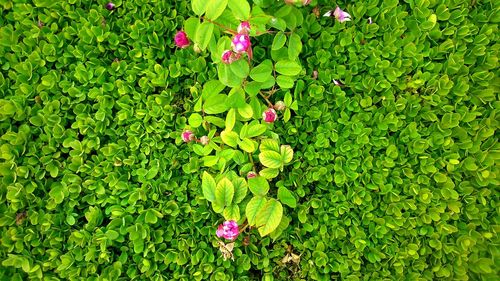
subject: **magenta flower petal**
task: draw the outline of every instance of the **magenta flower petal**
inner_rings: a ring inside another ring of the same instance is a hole
[[[235,53],[242,53],[247,52],[251,45],[249,36],[245,34],[237,34],[232,40],[231,44],[232,48]]]
[[[181,136],[184,142],[189,142],[195,139],[195,137],[194,133],[188,130],[187,130],[183,132]]]
[[[251,28],[250,25],[248,21],[245,21],[241,22],[237,29],[237,33],[240,34],[244,34],[248,35],[248,32],[249,34]]]
[[[175,36],[174,39],[176,46],[180,48],[185,48],[189,46],[190,44],[190,42],[188,38],[186,33],[183,31],[178,31]]]
[[[268,123],[272,123],[276,121],[277,117],[277,115],[276,111],[272,108],[268,108],[267,110],[263,112],[263,120]]]
[[[239,234],[239,228],[237,222],[233,220],[228,220],[230,221],[225,221],[223,224],[219,225],[216,231],[216,234],[218,238],[222,237],[229,240],[235,240]]]
[[[247,173],[247,179],[249,179],[257,177],[257,174],[255,172],[251,171]]]

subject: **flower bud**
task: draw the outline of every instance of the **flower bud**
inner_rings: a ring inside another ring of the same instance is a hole
[[[180,48],[185,48],[189,46],[190,44],[190,42],[188,38],[186,33],[182,31],[178,31],[174,37],[175,45]]]
[[[264,121],[268,123],[273,123],[277,119],[277,115],[276,111],[272,108],[268,108],[267,110],[263,112],[262,116]]]
[[[244,34],[248,35],[250,31],[250,25],[248,21],[245,21],[241,22],[237,29],[237,33],[240,34]]]
[[[187,130],[183,132],[181,136],[184,142],[186,142],[186,143],[191,141],[195,139],[195,137],[194,133],[188,130]]]
[[[110,11],[114,10],[115,8],[115,4],[111,2],[108,2],[105,6],[106,9]]]
[[[202,136],[199,140],[202,145],[207,145],[209,142],[209,140],[208,136]]]
[[[239,54],[235,53],[231,50],[227,50],[223,52],[221,59],[222,62],[226,64],[230,64],[239,59],[242,56]]]
[[[247,179],[249,179],[257,177],[257,173],[253,172],[254,171],[249,171],[247,174]]]
[[[285,103],[283,101],[279,101],[275,103],[274,108],[275,110],[279,111],[283,111],[286,107]]]
[[[242,53],[247,52],[247,51],[250,47],[251,44],[249,36],[245,34],[238,34],[232,39],[232,43],[231,44],[232,48],[235,53]]]
[[[199,45],[195,43],[193,46],[193,50],[197,53],[201,53],[202,50],[200,49]]]

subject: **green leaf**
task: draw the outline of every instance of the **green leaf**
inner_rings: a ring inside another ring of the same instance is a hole
[[[288,55],[291,60],[293,60],[297,58],[301,52],[302,50],[302,44],[300,36],[296,33],[292,33],[290,36],[289,40],[288,51]]]
[[[198,26],[195,39],[199,46],[201,50],[205,50],[207,47],[209,43],[212,38],[214,28],[214,24],[209,22],[203,22]]]
[[[245,211],[245,214],[247,218],[249,226],[255,226],[256,224],[256,219],[257,215],[261,210],[263,208],[267,201],[264,197],[253,197],[247,204]]]
[[[283,215],[283,208],[280,202],[274,199],[270,199],[270,200],[266,202],[256,217],[256,221],[255,223],[258,228],[259,233],[262,237],[270,233],[276,229],[280,223]]]
[[[203,118],[200,114],[196,113],[192,113],[188,119],[188,122],[190,126],[194,128],[198,128],[202,124],[203,120]]]
[[[279,173],[279,170],[277,169],[269,168],[265,168],[259,171],[259,175],[267,179],[271,179],[277,177]]]
[[[206,9],[206,17],[211,20],[215,20],[220,16],[222,15],[228,4],[228,0],[210,0],[206,1],[208,2]]]
[[[278,199],[283,203],[287,205],[292,208],[296,208],[297,204],[296,198],[293,195],[286,187],[282,186],[281,185],[278,189]]]
[[[258,82],[266,82],[271,77],[272,79],[272,62],[269,60],[265,60],[257,66],[253,68],[250,72],[250,77],[254,80]]]
[[[293,87],[295,82],[293,78],[289,76],[282,75],[278,75],[276,79],[276,83],[279,84],[277,85],[284,89],[289,89]]]
[[[297,62],[288,60],[281,60],[276,63],[275,68],[278,73],[285,75],[291,76],[298,75],[301,71],[301,67]]]
[[[200,24],[200,22],[198,18],[190,17],[184,23],[184,29],[189,39],[190,38],[195,38],[196,36],[196,32]]]
[[[156,215],[151,210],[147,210],[149,211],[146,211],[145,218],[145,222],[147,223],[154,224],[156,223],[158,219]]]
[[[227,206],[231,205],[233,199],[234,193],[234,187],[232,183],[226,178],[222,178],[218,183],[216,188],[215,197],[215,202],[220,206]]]
[[[277,141],[273,139],[263,139],[262,141],[261,139],[260,150],[263,151],[271,151],[280,152],[278,141]]]
[[[233,73],[237,76],[241,78],[246,78],[249,74],[249,65],[247,61],[243,59],[241,59],[234,62],[229,65],[232,72]]]
[[[206,99],[203,106],[203,110],[208,114],[218,114],[224,112],[228,109],[228,107],[226,103],[227,97],[227,95],[219,94],[215,94]]]
[[[224,130],[228,131],[231,131],[233,128],[236,120],[236,116],[235,109],[233,108],[231,108],[228,112],[226,116],[225,125],[226,129]]]
[[[270,234],[270,238],[274,241],[281,235],[284,230],[288,227],[291,220],[288,217],[284,216],[283,216],[280,223],[276,229]]]
[[[254,111],[253,113],[252,107],[248,104],[244,104],[244,106],[238,108],[238,112],[243,118],[248,119],[252,118]]]
[[[251,192],[255,195],[265,196],[268,192],[270,187],[268,182],[264,177],[260,177],[259,176],[252,178],[248,179],[248,185]]]
[[[280,31],[275,36],[273,40],[271,49],[274,50],[278,50],[280,49],[285,45],[286,41],[286,36],[284,32]]]
[[[240,148],[246,152],[251,153],[253,153],[257,148],[257,144],[253,141],[247,138],[245,138],[240,141],[238,141],[238,144]]]
[[[228,95],[227,103],[229,107],[234,108],[239,108],[245,106],[245,94],[244,90],[240,87],[239,87],[231,89]]]
[[[249,125],[248,129],[246,133],[245,137],[251,138],[259,136],[266,132],[267,128],[267,126],[262,124],[252,124],[254,125]]]
[[[293,153],[293,149],[288,145],[283,145],[280,147],[280,151],[283,161],[284,164],[289,163],[291,160],[292,162],[294,151]]]
[[[192,9],[195,14],[199,16],[200,16],[204,13],[205,13],[207,7],[208,1],[204,0],[192,0],[191,3]]]
[[[229,0],[228,5],[236,19],[240,20],[241,21],[248,20],[250,16],[250,6],[247,0]]]
[[[203,196],[210,202],[214,202],[215,200],[216,183],[213,177],[205,171],[204,170],[202,177],[202,188]]]
[[[240,203],[245,197],[247,193],[248,189],[246,181],[242,178],[237,178],[232,181],[234,188],[235,192],[233,200],[233,203],[236,204]]]
[[[233,131],[229,131],[225,130],[221,132],[221,138],[224,143],[232,147],[236,147],[237,146],[239,141],[239,137],[237,133]]]
[[[225,220],[233,220],[237,221],[240,220],[240,210],[238,205],[232,205],[227,207],[226,207],[223,212],[223,217],[224,215]]]
[[[259,159],[262,164],[266,167],[271,168],[275,168],[277,169],[282,167],[282,156],[278,153],[274,151],[264,151],[259,154]]]

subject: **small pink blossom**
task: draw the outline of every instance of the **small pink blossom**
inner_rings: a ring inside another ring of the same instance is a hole
[[[267,110],[263,112],[262,116],[264,121],[268,123],[272,123],[276,121],[277,117],[277,115],[276,111],[272,108],[268,108]]]
[[[346,12],[342,10],[337,6],[335,10],[331,10],[324,14],[323,16],[327,17],[331,17],[331,16],[335,17],[338,21],[342,23],[346,21],[351,21],[351,15]]]
[[[181,136],[184,142],[189,142],[195,139],[195,137],[194,133],[189,130],[187,130],[183,132]]]
[[[279,111],[283,111],[286,107],[285,103],[283,101],[279,101],[275,103],[274,108],[275,110]]]
[[[174,39],[176,46],[180,48],[185,48],[189,46],[190,44],[190,42],[188,38],[186,33],[183,31],[178,31],[175,36]]]
[[[224,223],[219,225],[217,230],[216,233],[217,237],[222,237],[229,240],[235,240],[239,234],[239,228],[237,222],[233,220],[228,220],[230,221],[225,221]]]
[[[251,171],[247,173],[247,179],[249,179],[257,177],[257,173],[256,173],[252,171]]]
[[[221,58],[222,62],[226,64],[230,64],[239,59],[240,59],[241,55],[241,54],[234,53],[232,50],[228,50],[224,51]]]
[[[112,11],[110,10],[114,10],[115,6],[115,4],[111,2],[108,2],[105,6],[106,9]]]
[[[244,34],[248,35],[251,29],[250,25],[248,21],[245,21],[241,22],[237,29],[237,33],[240,34]]]
[[[247,51],[250,47],[251,44],[249,36],[245,34],[238,34],[232,39],[232,43],[231,44],[232,48],[235,53],[242,53],[247,52]]]

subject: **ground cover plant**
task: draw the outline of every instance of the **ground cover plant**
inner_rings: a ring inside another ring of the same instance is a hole
[[[500,1],[430,0],[301,1],[297,0],[88,1],[0,0],[0,276],[0,280],[497,280],[500,266],[499,238],[498,141],[499,112],[498,28]]]

